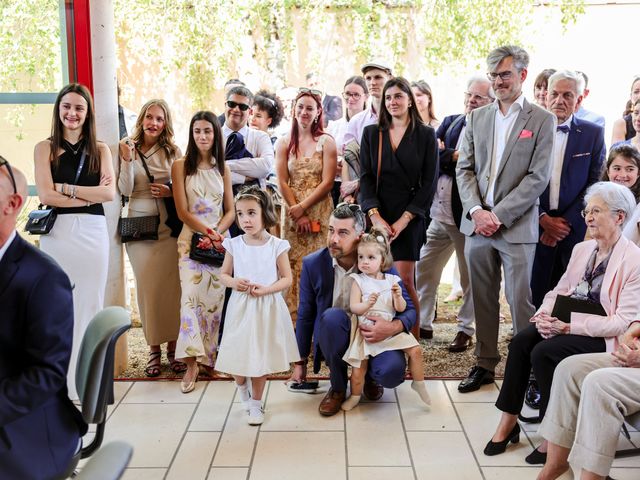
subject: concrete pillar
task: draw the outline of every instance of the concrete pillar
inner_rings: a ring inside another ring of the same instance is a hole
[[[119,130],[117,104],[118,106],[117,93],[116,70],[117,63],[114,27],[113,0],[97,0],[90,3],[91,42],[92,56],[94,99],[96,115],[97,138],[108,145],[112,153],[116,183],[119,169],[118,152]],[[118,191],[117,199],[104,205],[110,240],[109,269],[105,301],[105,306],[117,305],[125,306],[124,250],[117,234],[117,225],[120,209],[120,196]],[[115,375],[117,375],[126,368],[127,353],[126,344],[126,335],[117,345]]]

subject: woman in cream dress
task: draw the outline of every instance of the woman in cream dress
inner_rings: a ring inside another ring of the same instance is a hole
[[[186,368],[185,364],[175,360],[175,351],[179,325],[180,291],[178,267],[177,242],[167,224],[167,211],[163,198],[172,196],[170,171],[174,160],[182,155],[174,142],[172,120],[168,106],[164,100],[155,99],[147,102],[141,109],[132,136],[123,139],[120,144],[120,168],[118,187],[122,194],[129,197],[127,217],[160,215],[160,223],[158,231],[158,240],[151,240],[128,242],[125,247],[135,275],[138,305],[144,333],[150,352],[145,374],[150,377],[158,377],[161,371],[161,344],[167,343],[167,359],[174,373],[182,373]],[[153,181],[148,177],[143,164],[144,160]]]

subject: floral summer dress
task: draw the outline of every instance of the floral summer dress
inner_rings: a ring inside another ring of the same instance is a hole
[[[189,258],[191,239],[193,232],[185,223],[178,239],[179,269],[181,288],[180,328],[176,348],[176,358],[197,357],[197,361],[210,367],[214,366],[218,343],[219,329],[225,293],[225,288],[219,280],[220,268],[194,261]],[[222,215],[224,182],[218,170],[216,166],[210,169],[198,169],[195,174],[187,177],[185,181],[185,188],[189,210],[212,228],[216,228]]]
[[[297,234],[296,229],[296,223],[288,217],[288,207],[285,207],[285,217],[282,230],[282,237],[290,242],[291,248],[289,252],[289,256],[293,277],[292,285],[286,297],[286,302],[293,319],[297,316],[299,293],[298,289],[303,257],[325,246],[327,237],[329,217],[333,209],[331,197],[328,193],[325,198],[308,210],[307,215],[311,221],[319,221],[322,230],[318,233],[309,233]],[[313,191],[322,181],[323,161],[323,148],[327,135],[323,135],[319,139],[315,151],[311,157],[307,157],[300,155],[296,157],[290,156],[288,160],[289,183],[298,203],[310,195]]]

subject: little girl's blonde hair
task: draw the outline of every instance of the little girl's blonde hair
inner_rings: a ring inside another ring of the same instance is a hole
[[[391,268],[393,262],[393,258],[390,249],[390,244],[386,232],[377,228],[372,227],[368,233],[363,234],[359,241],[358,248],[366,246],[372,246],[376,247],[382,256],[381,271],[385,271]]]

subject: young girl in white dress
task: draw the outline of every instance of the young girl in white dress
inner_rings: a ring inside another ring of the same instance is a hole
[[[288,256],[289,242],[270,235],[266,230],[277,223],[274,207],[269,195],[256,186],[251,186],[244,189],[235,197],[236,224],[246,233],[234,238],[227,238],[222,243],[227,252],[221,269],[220,279],[225,286],[233,289],[225,317],[225,326],[216,364],[216,370],[233,375],[241,399],[248,411],[248,424],[261,425],[265,418],[261,400],[268,374],[290,370],[290,363],[300,360],[297,344],[290,315],[282,293],[292,282],[292,275]],[[246,379],[251,377],[251,393]]]
[[[396,312],[403,312],[406,308],[406,301],[402,295],[399,276],[382,272],[391,268],[393,261],[388,240],[384,232],[373,227],[368,234],[363,235],[358,246],[358,268],[361,273],[349,275],[354,279],[350,299],[350,311],[357,316],[357,321],[352,321],[352,341],[343,359],[352,366],[351,383],[351,395],[342,403],[342,409],[347,411],[357,406],[361,397],[369,357],[389,350],[403,350],[408,356],[409,369],[413,379],[411,386],[426,404],[430,406],[430,398],[425,387],[421,348],[412,334],[403,332],[376,343],[368,343],[360,333],[359,324],[372,324],[368,317],[375,317],[377,321],[392,321]]]

